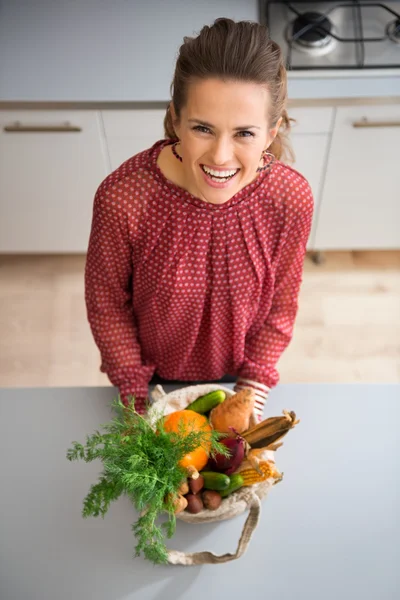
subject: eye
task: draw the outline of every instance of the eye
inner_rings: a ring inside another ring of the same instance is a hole
[[[242,130],[244,131],[240,131],[236,134],[240,137],[254,137],[255,134],[253,132],[246,130]]]
[[[202,133],[211,133],[210,129],[207,127],[200,125],[198,125],[193,127],[193,130],[198,131]]]

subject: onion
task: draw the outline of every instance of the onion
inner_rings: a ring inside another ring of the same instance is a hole
[[[229,437],[223,438],[220,442],[228,448],[230,452],[230,456],[228,457],[218,453],[213,457],[210,458],[208,465],[210,469],[218,472],[222,472],[229,475],[235,472],[242,462],[245,456],[245,448],[246,442],[238,433],[233,437]]]

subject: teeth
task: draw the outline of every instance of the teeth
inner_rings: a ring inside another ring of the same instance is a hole
[[[204,165],[202,165],[203,170],[208,174],[214,177],[221,178],[227,178],[231,177],[236,174],[239,169],[220,171],[216,171],[207,167]]]

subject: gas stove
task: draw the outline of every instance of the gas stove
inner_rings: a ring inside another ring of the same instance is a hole
[[[310,0],[292,2],[285,0],[260,0],[260,20],[268,25],[271,38],[280,45],[285,55],[288,70],[365,69],[400,69],[400,0],[380,3],[372,0],[352,0],[344,2],[333,0],[323,2]]]

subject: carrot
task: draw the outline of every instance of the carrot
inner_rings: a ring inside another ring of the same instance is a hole
[[[222,403],[213,408],[210,413],[210,423],[213,429],[219,432],[235,435],[232,428],[238,433],[242,433],[248,429],[254,408],[255,394],[252,389],[243,389],[234,395],[228,398]]]

